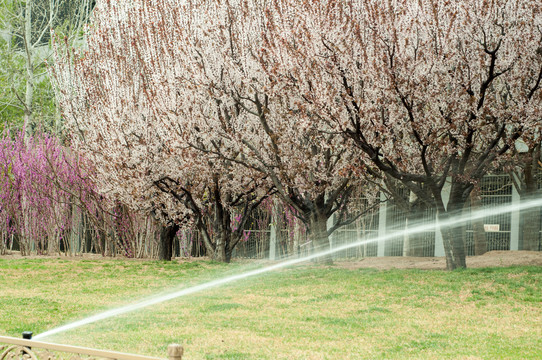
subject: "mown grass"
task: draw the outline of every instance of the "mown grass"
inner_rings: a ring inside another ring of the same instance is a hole
[[[151,308],[109,319],[56,335],[45,340],[164,357],[167,345],[176,342],[185,345],[185,359],[529,359],[542,359],[542,267],[524,267],[473,269],[450,272],[439,271],[348,269],[307,264],[258,276],[157,305]],[[36,334],[57,326],[167,290],[178,289],[224,275],[237,273],[254,264],[222,264],[204,261],[173,263],[115,260],[79,261],[55,259],[0,260],[0,334],[19,337],[22,331],[31,330]]]

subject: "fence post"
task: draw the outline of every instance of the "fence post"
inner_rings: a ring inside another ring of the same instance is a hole
[[[269,252],[269,260],[276,260],[276,223],[277,225],[275,213],[274,215],[273,213],[272,222],[270,226],[270,233]]]
[[[167,349],[168,355],[168,359],[171,360],[181,360],[183,355],[184,350],[182,346],[178,344],[170,344]]]
[[[520,221],[520,213],[517,209],[511,212],[511,219],[510,246],[509,250],[519,250]],[[520,204],[520,196],[515,186],[511,183],[512,191],[512,205],[517,206]]]
[[[386,242],[384,238],[386,234],[387,226],[386,221],[387,223],[387,196],[381,190],[380,195],[379,218],[379,222],[378,235],[379,239],[377,243],[377,257],[381,257],[385,256],[385,248]]]
[[[326,226],[326,230],[328,230],[332,228],[334,224],[335,220],[335,213],[334,213],[327,219]],[[329,245],[329,249],[332,250],[335,246],[336,245],[334,239],[335,241],[335,233],[332,234],[328,236]],[[337,254],[331,254],[330,257],[332,258],[336,258],[337,256]]]

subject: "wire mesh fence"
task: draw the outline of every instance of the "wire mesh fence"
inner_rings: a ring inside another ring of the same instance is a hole
[[[364,197],[359,197],[352,200],[354,206],[358,211],[366,213],[353,222],[335,231],[331,238],[331,243],[332,247],[338,247],[349,244],[362,241],[361,245],[334,253],[333,257],[336,259],[345,258],[357,258],[373,256],[377,256],[377,242],[363,242],[363,240],[371,240],[378,237],[379,213],[379,206],[373,206],[371,201]]]
[[[435,256],[436,241],[437,237],[434,228],[430,230],[408,237],[403,234],[410,221],[417,225],[433,225],[436,219],[436,212],[434,208],[422,207],[417,209],[418,215],[412,216],[413,207],[405,210],[405,202],[409,204],[409,192],[401,189],[403,198],[402,204],[392,199],[388,200],[385,211],[381,212],[378,206],[355,221],[335,231],[330,237],[330,244],[332,248],[354,243],[364,239],[374,239],[385,233],[387,237],[393,236],[385,243],[384,256]],[[481,208],[490,210],[512,204],[514,188],[508,174],[489,174],[480,182],[480,204],[467,203],[464,211],[464,216]],[[275,222],[278,228],[275,242],[276,259],[294,255],[301,256],[311,254],[312,243],[303,224],[298,221],[293,225],[283,215],[280,221]],[[500,213],[496,211],[481,220],[481,235],[485,240],[485,251],[498,250],[511,250],[513,213]],[[269,256],[269,247],[271,232],[269,228],[252,230],[250,239],[237,250],[240,257],[265,258]],[[377,256],[378,250],[377,240],[344,250],[338,251],[333,255],[334,259],[344,259]],[[467,256],[475,255],[475,235],[476,230],[473,222],[469,221],[463,226],[463,230]],[[370,208],[371,204],[367,198],[359,196],[352,201],[353,212]],[[536,217],[538,222],[538,250],[542,252],[542,208],[538,208]],[[381,216],[385,216],[386,229],[379,228]],[[542,191],[542,175],[538,181],[539,191]],[[519,231],[519,249],[521,249],[521,231]],[[522,230],[522,222],[516,227]],[[280,207],[279,212],[285,209]],[[393,237],[394,232],[397,236]]]
[[[383,252],[379,252],[379,241],[369,241],[333,254],[333,259],[344,259],[368,257],[380,255],[389,256],[435,256],[437,235],[433,229],[408,237],[403,234],[410,224],[434,224],[436,217],[435,209],[419,207],[413,200],[410,191],[399,189],[403,201],[390,200],[384,205],[378,206],[375,201],[359,194],[351,201],[351,210],[345,214],[346,218],[360,212],[365,213],[351,223],[336,230],[330,237],[330,246],[334,248],[364,240],[376,239],[383,234],[396,236],[386,241]],[[147,257],[157,257],[159,247],[159,225],[154,220],[122,210],[117,221],[108,221],[109,227],[96,227],[87,214],[74,207],[71,214],[73,226],[62,234],[62,239],[53,250],[49,245],[32,244],[31,250],[39,252],[80,254],[85,253],[96,253],[108,256]],[[245,236],[235,249],[232,256],[238,258],[264,259],[268,258],[279,259],[288,257],[310,255],[313,245],[305,225],[288,206],[275,202],[272,207],[263,207],[252,216],[245,231]],[[524,249],[528,241],[534,244],[529,249],[542,251],[542,207],[529,210],[529,218],[525,212],[518,214],[505,213],[488,215],[477,223],[468,221],[463,231],[467,256],[475,255],[477,239],[484,238],[485,251],[498,250]],[[492,209],[525,201],[513,185],[509,174],[487,174],[480,183],[479,202],[467,204],[463,212],[467,215],[479,209]],[[197,257],[206,255],[205,247],[196,229],[184,229],[178,233],[174,243],[174,255],[182,257]],[[0,254],[17,249],[17,235],[0,231]],[[542,169],[537,173],[538,199],[542,193]],[[528,226],[536,228],[529,235],[524,231]],[[416,216],[412,216],[416,207]]]
[[[261,259],[269,257],[270,235],[270,230],[266,229],[253,229],[248,231],[247,230],[248,236],[245,240],[240,242],[235,248],[233,256],[237,258],[246,258]]]
[[[502,206],[510,205],[512,202],[512,184],[508,174],[496,174],[494,175],[488,175],[483,178],[480,185],[481,199],[481,208],[489,210]],[[490,215],[482,219],[486,243],[487,244],[486,251],[497,250],[510,250],[511,234],[511,213],[502,213],[494,215]],[[473,223],[468,221],[465,227],[465,235],[466,253],[470,256],[475,254],[475,231],[481,231],[474,228]],[[472,209],[472,207],[467,207],[464,212],[468,213],[476,209]]]

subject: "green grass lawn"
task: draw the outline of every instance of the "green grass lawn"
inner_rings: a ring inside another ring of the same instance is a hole
[[[185,359],[525,359],[542,359],[542,267],[524,267],[473,269],[450,272],[439,271],[347,269],[306,264],[243,280],[157,305],[151,308],[105,320],[53,336],[46,341],[165,357],[167,344],[176,342],[185,346]],[[22,331],[31,330],[36,334],[101,311],[120,306],[169,290],[176,290],[224,275],[235,274],[256,264],[222,264],[203,261],[174,263],[115,260],[71,260],[55,259],[7,260],[0,260],[0,335],[20,337]]]

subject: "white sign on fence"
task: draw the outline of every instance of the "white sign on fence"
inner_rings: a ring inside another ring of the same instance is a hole
[[[484,224],[484,230],[487,232],[499,232],[500,230],[500,224]]]

